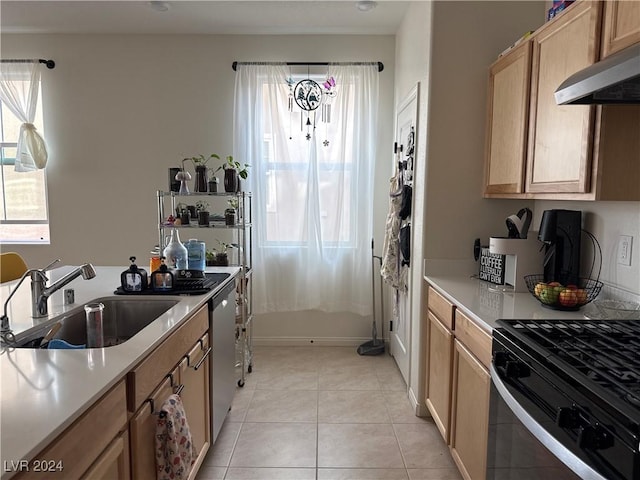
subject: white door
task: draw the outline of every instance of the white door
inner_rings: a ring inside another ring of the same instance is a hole
[[[390,353],[394,358],[407,384],[409,380],[410,367],[411,325],[410,317],[411,295],[411,275],[408,274],[407,292],[393,293],[392,302],[397,302],[395,310],[398,314],[393,316],[393,322],[390,326]],[[417,84],[396,110],[396,132],[395,141],[397,145],[394,162],[407,162],[405,182],[412,183],[413,175],[413,163],[416,151],[415,138],[417,130],[418,96],[418,86]],[[411,267],[416,263],[416,259],[411,258]],[[402,223],[411,223],[411,216]]]

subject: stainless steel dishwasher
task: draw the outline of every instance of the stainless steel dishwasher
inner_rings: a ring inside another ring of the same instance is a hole
[[[235,392],[235,278],[210,300],[209,307],[210,332],[212,349],[210,375],[210,396],[212,404],[211,422],[212,434],[212,445],[216,439],[224,422],[226,416],[231,406]]]

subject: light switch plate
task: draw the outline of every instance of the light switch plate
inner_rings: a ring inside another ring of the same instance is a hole
[[[619,237],[618,250],[617,254],[618,258],[618,264],[627,266],[631,266],[631,259],[632,243],[633,237],[626,235],[620,235]]]

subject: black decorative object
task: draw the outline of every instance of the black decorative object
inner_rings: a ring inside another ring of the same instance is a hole
[[[146,290],[148,286],[147,272],[143,269],[139,268],[135,263],[136,257],[132,256],[129,259],[131,262],[130,268],[121,273],[121,285],[123,290],[127,292],[138,292]]]
[[[319,84],[313,80],[309,79],[304,79],[297,83],[294,90],[294,96],[296,104],[303,110],[308,111],[316,110],[320,106],[322,99],[322,90]]]
[[[224,186],[225,192],[232,193],[237,191],[238,187],[238,175],[235,169],[228,168],[224,170]]]

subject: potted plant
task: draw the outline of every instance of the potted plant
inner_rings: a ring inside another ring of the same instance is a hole
[[[224,170],[224,184],[225,192],[237,192],[239,186],[238,177],[245,179],[248,177],[248,168],[250,165],[245,163],[244,165],[234,160],[233,156],[227,156],[225,162],[214,171],[214,173],[220,170]]]
[[[206,165],[209,160],[213,158],[220,159],[219,155],[214,153],[207,157],[201,154],[197,156],[189,157],[184,158],[182,162],[183,170],[184,172],[184,161],[191,161],[194,166],[196,175],[195,186],[195,192],[208,192],[207,177],[207,170]]]
[[[198,224],[202,226],[209,226],[209,214],[208,210],[209,204],[204,201],[196,201],[196,209],[198,217]]]
[[[238,198],[234,197],[228,200],[229,208],[225,209],[224,216],[225,214],[225,225],[231,226],[236,225],[236,213],[239,203]]]
[[[218,193],[218,189],[219,179],[213,174],[216,173],[212,171],[208,182],[208,189],[209,193]]]
[[[227,251],[230,248],[234,245],[217,240],[219,247],[218,249],[208,250],[206,253],[206,262],[207,266],[229,266],[229,261]]]

